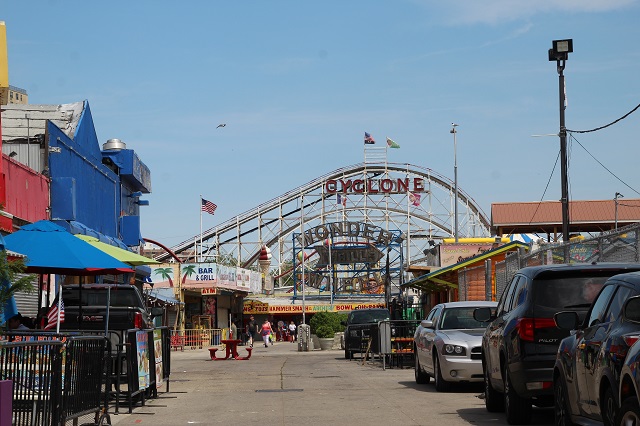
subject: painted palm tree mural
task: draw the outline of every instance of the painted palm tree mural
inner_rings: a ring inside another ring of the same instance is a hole
[[[188,264],[190,265],[185,265],[181,268],[183,272],[182,283],[184,285],[187,279],[187,278],[192,276],[195,272],[196,265],[192,264]]]
[[[169,268],[156,268],[154,271],[154,275],[158,275],[163,280],[168,280],[170,285],[168,286],[173,287],[172,274],[173,276],[173,269],[168,267]]]

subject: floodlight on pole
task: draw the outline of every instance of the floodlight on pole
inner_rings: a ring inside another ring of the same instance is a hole
[[[569,243],[569,206],[567,160],[567,132],[565,124],[565,119],[566,99],[564,73],[565,63],[568,58],[568,54],[573,51],[572,39],[566,39],[564,40],[553,40],[552,45],[552,49],[548,50],[549,61],[555,61],[557,65],[557,70],[559,77],[559,99],[560,121],[560,131],[559,131],[561,155],[561,185],[562,193],[561,197],[562,209],[562,223],[563,243]],[[565,261],[568,261],[568,246],[565,255]]]

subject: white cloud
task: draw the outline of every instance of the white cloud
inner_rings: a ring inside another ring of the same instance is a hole
[[[449,0],[445,2],[438,0],[416,0],[423,5],[440,10],[444,16],[445,22],[450,25],[477,23],[494,24],[529,18],[536,15],[552,12],[589,13],[611,11],[621,9],[638,3],[638,0],[508,0],[487,0],[483,1],[473,0]]]

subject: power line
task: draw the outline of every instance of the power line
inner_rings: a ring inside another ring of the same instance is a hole
[[[574,133],[588,133],[597,131],[609,127],[626,118],[640,108],[640,104],[638,104],[638,105],[626,114],[623,116],[608,124],[589,130],[584,130],[580,131],[572,130],[567,129],[567,132]]]
[[[532,224],[534,218],[542,202],[549,187],[552,178],[558,163],[558,161],[560,157],[560,151],[558,151],[558,155],[557,155],[555,163],[544,191],[540,200],[529,222],[529,225]]]
[[[600,165],[607,171],[615,178],[628,188],[640,196],[640,192],[639,192],[621,179],[617,176],[608,168],[601,162],[592,154],[577,140],[573,134],[570,134],[570,137],[577,142],[580,146],[581,147]]]

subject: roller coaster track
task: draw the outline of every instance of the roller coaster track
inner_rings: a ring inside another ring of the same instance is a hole
[[[270,247],[273,254],[272,267],[278,268],[275,275],[284,273],[283,264],[291,260],[292,246],[292,234],[316,225],[339,221],[365,222],[387,229],[401,230],[405,236],[405,262],[410,264],[423,259],[434,240],[452,237],[454,228],[454,184],[452,180],[430,169],[405,163],[372,163],[366,162],[340,168],[317,178],[217,225],[203,232],[201,245],[199,234],[171,248],[174,253],[187,259],[213,261],[220,256],[234,257],[240,266],[248,268],[256,266],[260,248],[264,245]],[[325,184],[330,180],[367,179],[423,178],[425,191],[421,193],[420,205],[416,206],[411,203],[407,192],[385,193],[348,193],[346,205],[336,204],[336,194],[328,192]],[[490,235],[490,221],[480,207],[468,194],[458,187],[458,237],[484,237]],[[168,261],[171,256],[168,252],[155,257],[160,261]]]

